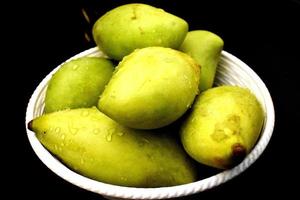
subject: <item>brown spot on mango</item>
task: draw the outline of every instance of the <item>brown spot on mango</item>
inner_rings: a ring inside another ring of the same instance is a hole
[[[225,161],[225,160],[219,157],[216,157],[213,159],[215,163],[219,166],[222,166],[219,168],[224,168],[224,169],[228,167],[228,165]]]
[[[215,124],[215,128],[213,133],[211,135],[212,139],[217,142],[220,142],[224,140],[229,138],[230,136],[235,135],[240,133],[240,117],[237,115],[230,115],[223,121]]]
[[[138,28],[140,32],[140,34],[144,34],[144,29],[143,31],[142,27],[139,26]]]
[[[214,130],[213,134],[211,134],[211,137],[214,141],[219,142],[224,141],[222,140],[228,139],[229,136],[227,134],[226,135],[224,130],[215,128],[215,132]]]
[[[247,155],[247,151],[245,147],[241,144],[239,143],[235,143],[237,144],[233,144],[231,148],[232,149],[232,153],[231,158],[233,166],[234,165],[236,165],[243,161],[243,160],[246,156]]]
[[[137,11],[136,10],[138,5],[136,4],[132,6],[133,17],[132,15],[131,20],[136,20],[137,18]]]

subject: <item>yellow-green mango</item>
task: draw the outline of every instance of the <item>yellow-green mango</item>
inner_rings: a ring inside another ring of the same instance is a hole
[[[89,107],[96,106],[100,95],[104,89],[105,86],[110,79],[113,73],[114,67],[111,61],[104,58],[90,57],[83,57],[76,59],[72,60],[63,64],[59,70],[53,75],[49,82],[48,87],[46,92],[45,103],[45,112],[47,113],[65,109],[70,108],[76,108]]]
[[[178,185],[195,181],[196,175],[194,166],[190,159],[179,144],[175,142],[174,138],[167,134],[134,130],[123,126],[117,123],[103,114],[96,108],[84,108],[80,109],[71,109],[46,114],[35,119],[29,123],[28,127],[35,132],[37,137],[43,145],[69,167],[73,170],[83,175],[102,182],[118,185],[136,187],[154,187]]]
[[[188,29],[188,25],[186,21],[161,9],[149,5],[136,3],[134,4],[128,4],[117,7],[111,10],[99,18],[95,23],[92,31],[94,40],[99,48],[111,58],[118,60],[120,60],[125,56],[130,54],[134,49],[152,46],[160,46],[174,48],[179,48],[187,33]]]
[[[98,108],[104,113],[113,119],[122,124],[132,128],[143,129],[153,129],[165,126],[173,122],[185,113],[185,112],[191,105],[198,92],[198,88],[200,73],[200,69],[194,60],[188,55],[173,49],[161,47],[146,47],[148,48],[139,49],[127,56],[120,62],[106,88],[99,99]]]
[[[224,44],[223,40],[217,35],[209,31],[203,30],[194,30],[196,31],[191,31],[187,33],[187,35],[180,48],[181,51],[188,54],[197,61],[197,62],[201,67],[201,75],[199,87],[200,91],[203,91],[213,86],[214,79],[217,67]]]
[[[222,169],[231,167],[241,162],[244,158],[251,150],[259,137],[264,119],[264,112],[256,97],[247,89],[236,86],[221,86],[209,89],[200,94],[193,106],[192,111],[182,126],[180,132],[181,140],[186,151],[189,155],[197,161],[203,164]]]

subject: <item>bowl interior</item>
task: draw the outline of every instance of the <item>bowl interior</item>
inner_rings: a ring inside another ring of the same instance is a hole
[[[163,199],[189,195],[217,186],[227,181],[236,176],[248,168],[261,154],[266,147],[271,137],[273,130],[275,117],[272,100],[268,90],[263,82],[255,72],[239,59],[226,51],[222,51],[220,62],[216,72],[215,85],[236,85],[249,88],[256,96],[260,102],[265,113],[265,118],[264,123],[259,140],[254,148],[240,164],[233,168],[219,173],[204,179],[188,184],[170,187],[152,188],[137,188],[118,186],[99,182],[83,176],[69,169],[47,151],[38,140],[33,132],[26,128],[29,141],[34,151],[42,162],[50,169],[59,176],[71,183],[87,190],[98,193],[109,198],[134,199]],[[48,82],[53,74],[58,70],[60,65],[47,75],[35,90],[28,104],[26,115],[26,124],[35,117],[42,115],[44,107],[44,102],[45,94]],[[106,57],[97,47],[95,47],[78,54],[66,61],[85,56],[89,56]]]

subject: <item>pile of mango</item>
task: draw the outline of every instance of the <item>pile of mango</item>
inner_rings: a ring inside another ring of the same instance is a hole
[[[97,46],[109,57],[105,58],[93,57],[84,57],[72,60],[63,64],[50,80],[46,92],[44,114],[34,119],[28,124],[28,128],[36,133],[37,137],[45,147],[71,169],[83,175],[102,182],[118,185],[134,187],[157,187],[178,185],[197,181],[198,165],[205,165],[221,169],[231,168],[243,160],[257,142],[263,122],[264,113],[260,104],[256,98],[248,89],[235,86],[223,86],[213,87],[214,77],[223,47],[223,40],[214,33],[203,30],[188,31],[188,22],[161,9],[143,4],[127,4],[111,10],[99,18],[93,26],[93,36]],[[118,65],[114,67],[112,60],[118,61]],[[177,124],[178,129],[167,128]]]

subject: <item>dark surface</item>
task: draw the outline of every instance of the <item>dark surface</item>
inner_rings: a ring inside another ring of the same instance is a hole
[[[297,147],[297,123],[299,119],[299,109],[296,105],[299,100],[297,85],[298,80],[296,70],[299,66],[298,60],[300,52],[300,33],[298,28],[300,24],[300,1],[285,0],[279,1],[238,1],[238,3],[231,1],[197,1],[170,1],[162,0],[160,1],[143,1],[166,10],[185,19],[190,24],[190,30],[197,29],[206,29],[216,33],[224,39],[225,45],[225,50],[235,55],[249,65],[260,76],[267,86],[273,98],[276,114],[276,122],[273,137],[261,157],[246,171],[232,180],[220,186],[193,196],[182,198],[186,199],[237,198],[257,198],[257,196],[282,195],[286,197],[292,197],[297,184],[292,182],[299,174],[295,162],[298,162]],[[91,18],[91,24],[101,15],[115,6],[130,2],[131,1],[87,0],[82,2],[64,5],[60,2],[51,1],[32,4],[28,2],[17,9],[19,15],[12,25],[16,29],[13,40],[18,43],[14,47],[23,53],[19,56],[14,58],[14,63],[19,61],[17,70],[25,70],[16,75],[19,81],[14,90],[9,90],[8,95],[18,95],[11,101],[14,105],[9,117],[11,124],[8,133],[12,135],[12,140],[4,141],[8,146],[4,154],[8,156],[7,163],[9,180],[5,186],[12,197],[20,194],[24,199],[70,199],[102,199],[101,196],[74,186],[51,172],[35,155],[28,142],[25,130],[25,110],[31,94],[42,79],[55,67],[68,58],[94,45],[93,41],[88,42],[83,34],[90,31],[91,27],[84,19],[81,9],[84,8]]]

